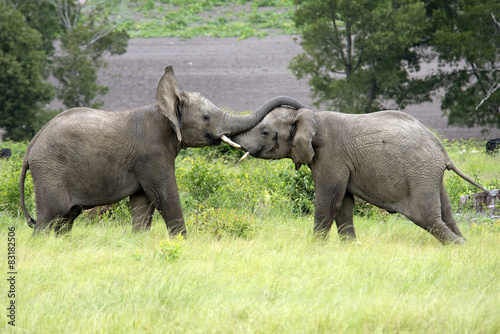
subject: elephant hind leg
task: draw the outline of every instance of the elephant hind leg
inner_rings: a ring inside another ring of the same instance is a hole
[[[421,226],[444,244],[463,244],[465,241],[450,230],[446,224],[440,219],[431,224],[426,224],[425,226]]]
[[[463,239],[464,238],[453,216],[451,204],[450,200],[445,188],[444,183],[441,183],[440,195],[441,205],[441,211],[442,219],[447,226],[459,237]]]
[[[441,214],[441,194],[422,194],[422,196],[416,198],[412,198],[411,201],[414,205],[410,205],[410,209],[405,215],[416,224],[430,233],[444,244],[454,243],[456,244],[460,244],[464,243],[464,240],[453,232],[442,219]]]
[[[133,221],[133,231],[149,230],[151,228],[152,218],[155,208],[153,204],[149,199],[144,191],[142,190],[130,196],[130,203],[132,211]]]
[[[71,208],[69,212],[62,217],[58,219],[54,222],[54,230],[56,234],[56,235],[60,236],[69,232],[72,228],[74,220],[81,214],[82,210],[83,209],[79,206],[75,206]]]
[[[356,240],[355,228],[354,230],[353,219],[354,197],[351,193],[346,193],[344,197],[342,202],[342,206],[340,210],[335,218],[335,222],[336,222],[338,234],[341,239],[347,240],[351,239],[352,240]]]

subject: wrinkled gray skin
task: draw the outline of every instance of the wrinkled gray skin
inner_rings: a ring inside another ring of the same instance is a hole
[[[86,108],[75,108],[61,113],[44,126],[29,144],[23,162],[20,182],[21,204],[29,225],[34,225],[34,234],[53,227],[57,234],[71,230],[74,219],[85,209],[116,202],[129,196],[132,209],[134,230],[149,229],[155,208],[160,212],[171,235],[186,232],[175,176],[175,159],[181,148],[219,145],[221,135],[231,136],[254,126],[272,109],[281,105],[305,107],[293,98],[281,97],[271,100],[249,116],[235,116],[224,112],[198,93],[184,92],[179,91],[173,68],[168,66],[157,86],[156,99],[158,104],[120,112],[110,112]],[[37,223],[27,213],[24,201],[24,182],[27,170],[31,170],[35,191]]]
[[[231,138],[255,157],[267,159],[291,158],[298,168],[304,163],[310,167],[316,190],[314,233],[322,237],[327,236],[335,219],[340,238],[356,238],[353,221],[354,195],[391,213],[399,212],[430,233],[443,243],[463,243],[464,239],[453,217],[450,201],[443,183],[443,177],[445,169],[452,170],[466,180],[486,192],[486,190],[458,170],[435,135],[416,119],[405,113],[397,111],[381,111],[370,114],[358,115],[324,111],[316,112],[306,109],[277,108],[270,113],[255,128]]]

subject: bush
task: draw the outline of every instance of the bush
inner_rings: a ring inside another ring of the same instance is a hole
[[[183,243],[184,239],[180,233],[175,240],[168,240],[170,239],[163,240],[155,247],[154,256],[156,258],[169,261],[176,260],[180,258],[182,251],[185,246]],[[136,258],[139,262],[142,258],[141,255],[137,253]]]
[[[11,152],[12,156],[17,155],[21,157],[23,157],[27,148],[28,144],[28,141],[20,142],[7,141],[3,142],[0,142],[0,148],[7,148],[11,149]]]
[[[252,223],[251,217],[246,214],[239,213],[235,210],[230,210],[222,208],[212,208],[201,206],[199,206],[190,217],[187,223],[188,231],[191,233],[196,233],[200,234],[207,233],[219,239],[225,236],[243,238],[248,238],[252,232],[256,230],[255,226]]]
[[[205,157],[197,156],[192,158],[190,157],[183,159],[183,166],[177,170],[178,184],[181,190],[189,194],[196,204],[202,203],[206,200],[222,186],[225,181],[225,176],[220,161],[216,160],[209,162]]]
[[[86,219],[88,224],[93,224],[103,222],[109,223],[110,222],[116,222],[122,224],[129,224],[132,219],[132,214],[128,198],[127,198],[115,203],[107,205],[94,207],[93,209],[83,211],[81,218]]]
[[[299,170],[291,169],[287,169],[282,171],[279,176],[283,178],[284,182],[284,194],[294,203],[294,210],[296,213],[309,215],[308,214],[314,213],[315,187],[309,167],[302,166]]]
[[[4,168],[0,172],[0,210],[16,216],[22,215],[22,212],[20,204],[19,181],[23,158],[19,154],[15,154],[9,159]],[[25,204],[28,211],[33,211],[35,207],[34,196],[34,189],[31,175],[28,171],[25,181]]]

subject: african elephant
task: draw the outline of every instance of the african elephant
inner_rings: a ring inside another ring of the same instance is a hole
[[[461,177],[482,190],[486,190],[461,172],[453,163],[438,138],[414,117],[399,111],[382,111],[369,114],[347,114],[326,111],[316,112],[303,108],[299,110],[279,107],[272,111],[255,127],[231,138],[255,157],[269,159],[291,158],[298,168],[305,163],[310,167],[315,185],[315,212],[314,233],[325,239],[335,219],[340,238],[356,238],[353,222],[354,195],[391,213],[399,212],[430,233],[443,243],[463,243],[464,239],[453,217],[450,201],[443,182],[444,170],[452,170]]]
[[[287,97],[274,98],[250,115],[235,116],[221,110],[200,94],[180,91],[173,70],[170,65],[165,71],[157,86],[156,97],[157,104],[120,112],[111,112],[81,107],[68,110],[56,116],[39,131],[28,146],[23,162],[20,180],[21,205],[29,225],[34,228],[34,234],[52,227],[57,234],[70,230],[75,218],[85,209],[116,202],[129,196],[132,210],[134,230],[149,229],[155,208],[159,211],[172,235],[185,234],[186,230],[175,177],[175,159],[180,150],[187,147],[200,147],[220,144],[221,140],[231,141],[225,136],[234,135],[256,125],[272,109],[283,104],[299,107],[304,107],[298,101]],[[24,201],[24,181],[28,169],[30,168],[34,184],[37,222],[27,213]]]

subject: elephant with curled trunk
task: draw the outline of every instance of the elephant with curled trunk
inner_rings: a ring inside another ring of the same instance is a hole
[[[111,112],[86,108],[74,108],[61,113],[44,126],[29,144],[23,162],[20,181],[21,205],[30,226],[34,227],[35,234],[52,226],[57,234],[70,230],[74,220],[84,209],[116,202],[130,196],[134,230],[149,229],[155,208],[159,211],[172,235],[186,232],[175,176],[175,159],[181,148],[217,145],[223,140],[229,141],[228,136],[235,135],[258,124],[269,111],[280,105],[289,105],[299,108],[304,106],[292,98],[279,97],[269,101],[251,115],[237,116],[224,112],[198,93],[180,91],[172,67],[168,66],[159,82],[156,93],[157,104],[119,112]],[[37,223],[27,213],[24,201],[24,181],[28,169],[30,168],[34,184]]]
[[[231,138],[255,157],[269,159],[291,158],[298,168],[304,164],[310,167],[315,185],[315,214],[314,233],[325,238],[328,234],[335,219],[340,238],[356,238],[353,222],[354,195],[391,213],[401,213],[444,243],[463,243],[464,239],[453,217],[450,201],[443,182],[444,170],[451,170],[480,189],[486,190],[461,172],[453,163],[438,138],[421,123],[410,115],[397,111],[382,111],[364,115],[324,111],[316,112],[306,109],[278,108],[269,113],[255,128]]]

